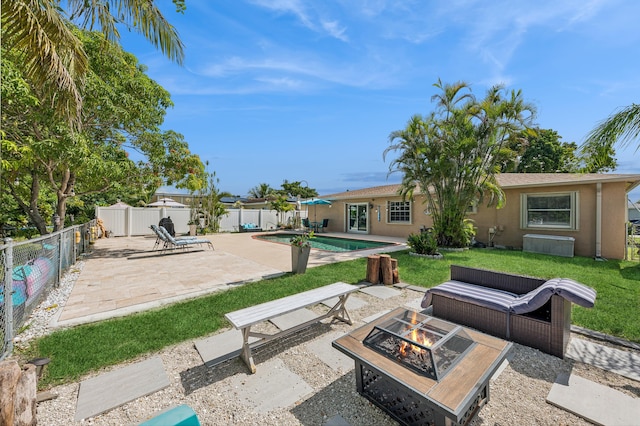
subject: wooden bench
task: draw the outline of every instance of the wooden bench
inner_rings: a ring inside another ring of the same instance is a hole
[[[241,330],[243,342],[240,356],[250,369],[252,373],[256,373],[256,369],[251,352],[252,349],[276,338],[293,333],[325,318],[332,317],[352,325],[352,322],[346,309],[346,301],[352,292],[357,291],[360,287],[341,282],[329,285],[289,296],[225,314],[225,316],[237,330]],[[274,334],[266,334],[250,331],[253,325],[260,323],[296,310],[310,306],[338,296],[338,301],[328,312],[313,319]],[[249,343],[249,337],[257,337],[258,341]]]

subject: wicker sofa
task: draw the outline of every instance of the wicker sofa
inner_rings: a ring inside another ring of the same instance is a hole
[[[492,335],[535,348],[563,359],[570,337],[571,313],[571,302],[587,307],[592,307],[595,300],[595,290],[576,282],[565,279],[548,280],[473,268],[451,265],[451,280],[428,290],[423,298],[422,307],[433,306],[433,316],[474,328]],[[564,281],[565,289],[561,288]]]

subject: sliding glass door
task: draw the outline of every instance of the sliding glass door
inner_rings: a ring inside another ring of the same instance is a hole
[[[368,204],[364,203],[365,204],[351,204],[347,205],[347,215],[348,217],[347,232],[362,233],[368,233]]]

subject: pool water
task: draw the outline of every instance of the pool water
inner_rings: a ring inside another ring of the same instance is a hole
[[[312,248],[328,251],[337,252],[346,252],[359,250],[376,248],[396,245],[392,243],[361,240],[316,235],[310,240]],[[273,242],[290,244],[290,240],[295,234],[266,234],[262,235],[256,236],[257,239]]]

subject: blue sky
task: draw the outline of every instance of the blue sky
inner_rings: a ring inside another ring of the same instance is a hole
[[[563,141],[580,143],[598,122],[624,106],[640,102],[640,2],[633,0],[592,0],[530,1],[274,0],[220,1],[188,0],[185,14],[177,14],[170,0],[161,1],[164,15],[176,27],[187,49],[184,67],[172,63],[137,34],[123,34],[122,45],[148,67],[147,74],[169,91],[176,106],[168,111],[164,127],[182,133],[192,149],[219,176],[221,189],[241,196],[263,181],[278,189],[283,181],[305,181],[321,195],[400,181],[398,175],[387,176],[389,162],[382,160],[390,132],[402,129],[413,114],[428,114],[432,109],[431,96],[438,92],[432,85],[440,78],[444,82],[467,81],[480,98],[492,84],[503,83],[510,89],[521,89],[525,99],[537,105],[539,127],[558,131]],[[618,151],[618,173],[640,173],[640,152],[633,147]],[[640,199],[640,190],[635,190],[632,199]]]

